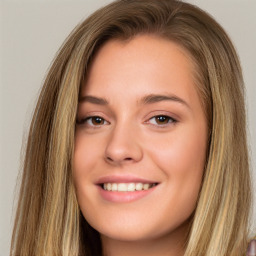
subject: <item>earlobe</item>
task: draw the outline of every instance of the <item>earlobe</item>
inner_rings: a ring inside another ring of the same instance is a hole
[[[256,256],[256,239],[253,239],[249,244],[247,251],[247,252],[246,256]]]

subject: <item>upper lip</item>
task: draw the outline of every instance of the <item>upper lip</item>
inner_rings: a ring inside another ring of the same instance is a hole
[[[154,183],[160,183],[155,180],[151,180],[140,177],[135,176],[131,175],[109,175],[101,177],[96,181],[96,183],[94,184],[100,185],[98,184],[111,183],[147,183],[151,184]]]

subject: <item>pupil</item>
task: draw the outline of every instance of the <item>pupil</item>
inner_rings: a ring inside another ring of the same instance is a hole
[[[93,119],[93,123],[96,124],[102,124],[102,120],[103,122],[102,118],[98,117],[94,117]]]
[[[166,123],[168,120],[168,118],[164,116],[161,116],[157,117],[158,122],[161,123]]]

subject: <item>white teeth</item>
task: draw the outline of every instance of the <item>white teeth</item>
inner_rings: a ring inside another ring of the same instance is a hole
[[[140,183],[104,183],[103,185],[103,189],[109,191],[114,191],[125,192],[129,191],[130,192],[136,191],[147,190],[156,185],[157,184],[153,184],[145,183],[146,184]]]
[[[149,184],[143,184],[143,190],[145,190],[149,189]]]
[[[127,187],[127,191],[135,191],[135,186],[136,188],[135,183],[129,183]]]
[[[123,192],[127,191],[127,184],[123,183],[121,183],[117,185],[117,191],[122,191]],[[110,182],[109,184],[111,185]]]
[[[112,188],[112,187],[111,183],[108,183],[107,185],[107,189],[109,192]]]
[[[118,185],[115,183],[113,183],[111,187],[112,192],[113,191],[117,191],[118,189]]]
[[[143,184],[141,183],[137,183],[135,186],[137,191],[139,191],[143,189]]]

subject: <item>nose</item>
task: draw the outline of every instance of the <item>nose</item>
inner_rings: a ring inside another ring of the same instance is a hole
[[[125,164],[138,162],[142,159],[143,155],[143,151],[141,146],[139,142],[139,136],[136,132],[134,127],[129,127],[119,126],[112,130],[107,143],[105,151],[105,158],[107,162],[112,164],[115,165],[125,165]]]

